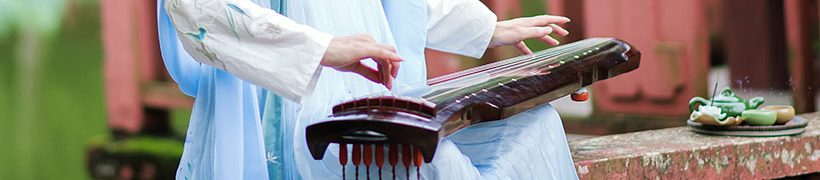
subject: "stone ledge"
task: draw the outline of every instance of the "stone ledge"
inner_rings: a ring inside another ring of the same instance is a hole
[[[820,172],[820,113],[800,115],[810,121],[804,133],[796,136],[760,138],[701,135],[690,131],[689,127],[679,127],[614,135],[571,141],[570,147],[579,177],[583,179],[654,179],[658,178],[685,179],[770,179]]]

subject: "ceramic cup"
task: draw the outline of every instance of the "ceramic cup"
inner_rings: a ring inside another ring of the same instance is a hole
[[[793,107],[794,106],[782,105],[767,105],[769,106],[764,106],[759,109],[766,110],[768,110],[776,112],[777,116],[776,120],[776,124],[784,124],[788,122],[793,119],[795,115],[795,111]]]
[[[769,110],[762,110],[758,109],[756,110],[747,110],[743,111],[741,116],[746,123],[751,125],[760,126],[765,126],[772,125],[776,122],[777,118],[777,113],[773,111]]]

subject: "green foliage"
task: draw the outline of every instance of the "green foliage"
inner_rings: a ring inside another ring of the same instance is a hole
[[[540,15],[547,14],[545,5],[544,1],[540,0],[522,0],[521,3],[521,16],[524,17],[535,16]],[[534,51],[542,50],[551,47],[545,43],[535,39],[524,40],[528,47]],[[561,43],[566,43],[565,41]]]
[[[17,60],[19,29],[12,29],[6,38],[0,38],[0,142],[2,146],[0,151],[0,179],[67,179],[89,179],[84,165],[87,141],[95,135],[108,133],[103,100],[101,31],[98,5],[86,2],[77,8],[71,17],[74,21],[60,25],[59,31],[44,37],[40,43],[40,60],[36,68],[34,82],[37,89],[30,93],[37,97],[22,97],[17,86],[22,78],[18,77]],[[30,115],[22,116],[19,105],[23,103],[34,104],[35,112]],[[19,117],[30,117],[23,119]]]
[[[49,34],[56,32],[61,24],[66,0],[0,0],[0,5],[3,9],[0,12],[0,38],[6,35],[14,28],[28,29],[38,31],[38,33]]]
[[[187,131],[187,127],[188,127],[191,114],[191,109],[176,109],[171,111],[171,126],[172,128],[174,133],[177,134],[181,135],[183,138]]]
[[[162,162],[172,163],[176,164],[181,156],[183,149],[183,141],[179,139],[163,137],[143,136],[133,137],[118,141],[113,140],[109,135],[100,135],[91,139],[88,144],[89,147],[99,148],[103,149],[106,153],[132,157],[147,157],[154,158]]]

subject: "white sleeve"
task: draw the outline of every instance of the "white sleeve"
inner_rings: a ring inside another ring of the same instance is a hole
[[[299,102],[301,98],[311,93],[321,71],[320,62],[332,36],[307,26],[295,22],[281,15],[270,9],[263,8],[247,0],[167,0],[166,9],[175,27],[185,49],[195,60],[229,72],[244,80],[272,91],[279,95],[294,101]]]
[[[428,32],[427,47],[433,49],[446,52],[464,55],[476,58],[480,58],[486,50],[492,37],[497,19],[496,15],[482,3],[478,0],[428,0],[428,22],[427,26]]]

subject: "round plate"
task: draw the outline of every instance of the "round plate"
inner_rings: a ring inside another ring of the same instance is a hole
[[[809,121],[801,117],[795,116],[793,119],[785,124],[780,125],[762,126],[738,125],[740,126],[720,126],[704,125],[700,123],[687,120],[687,124],[691,127],[694,132],[706,134],[721,135],[736,136],[759,137],[785,136],[803,133]]]

